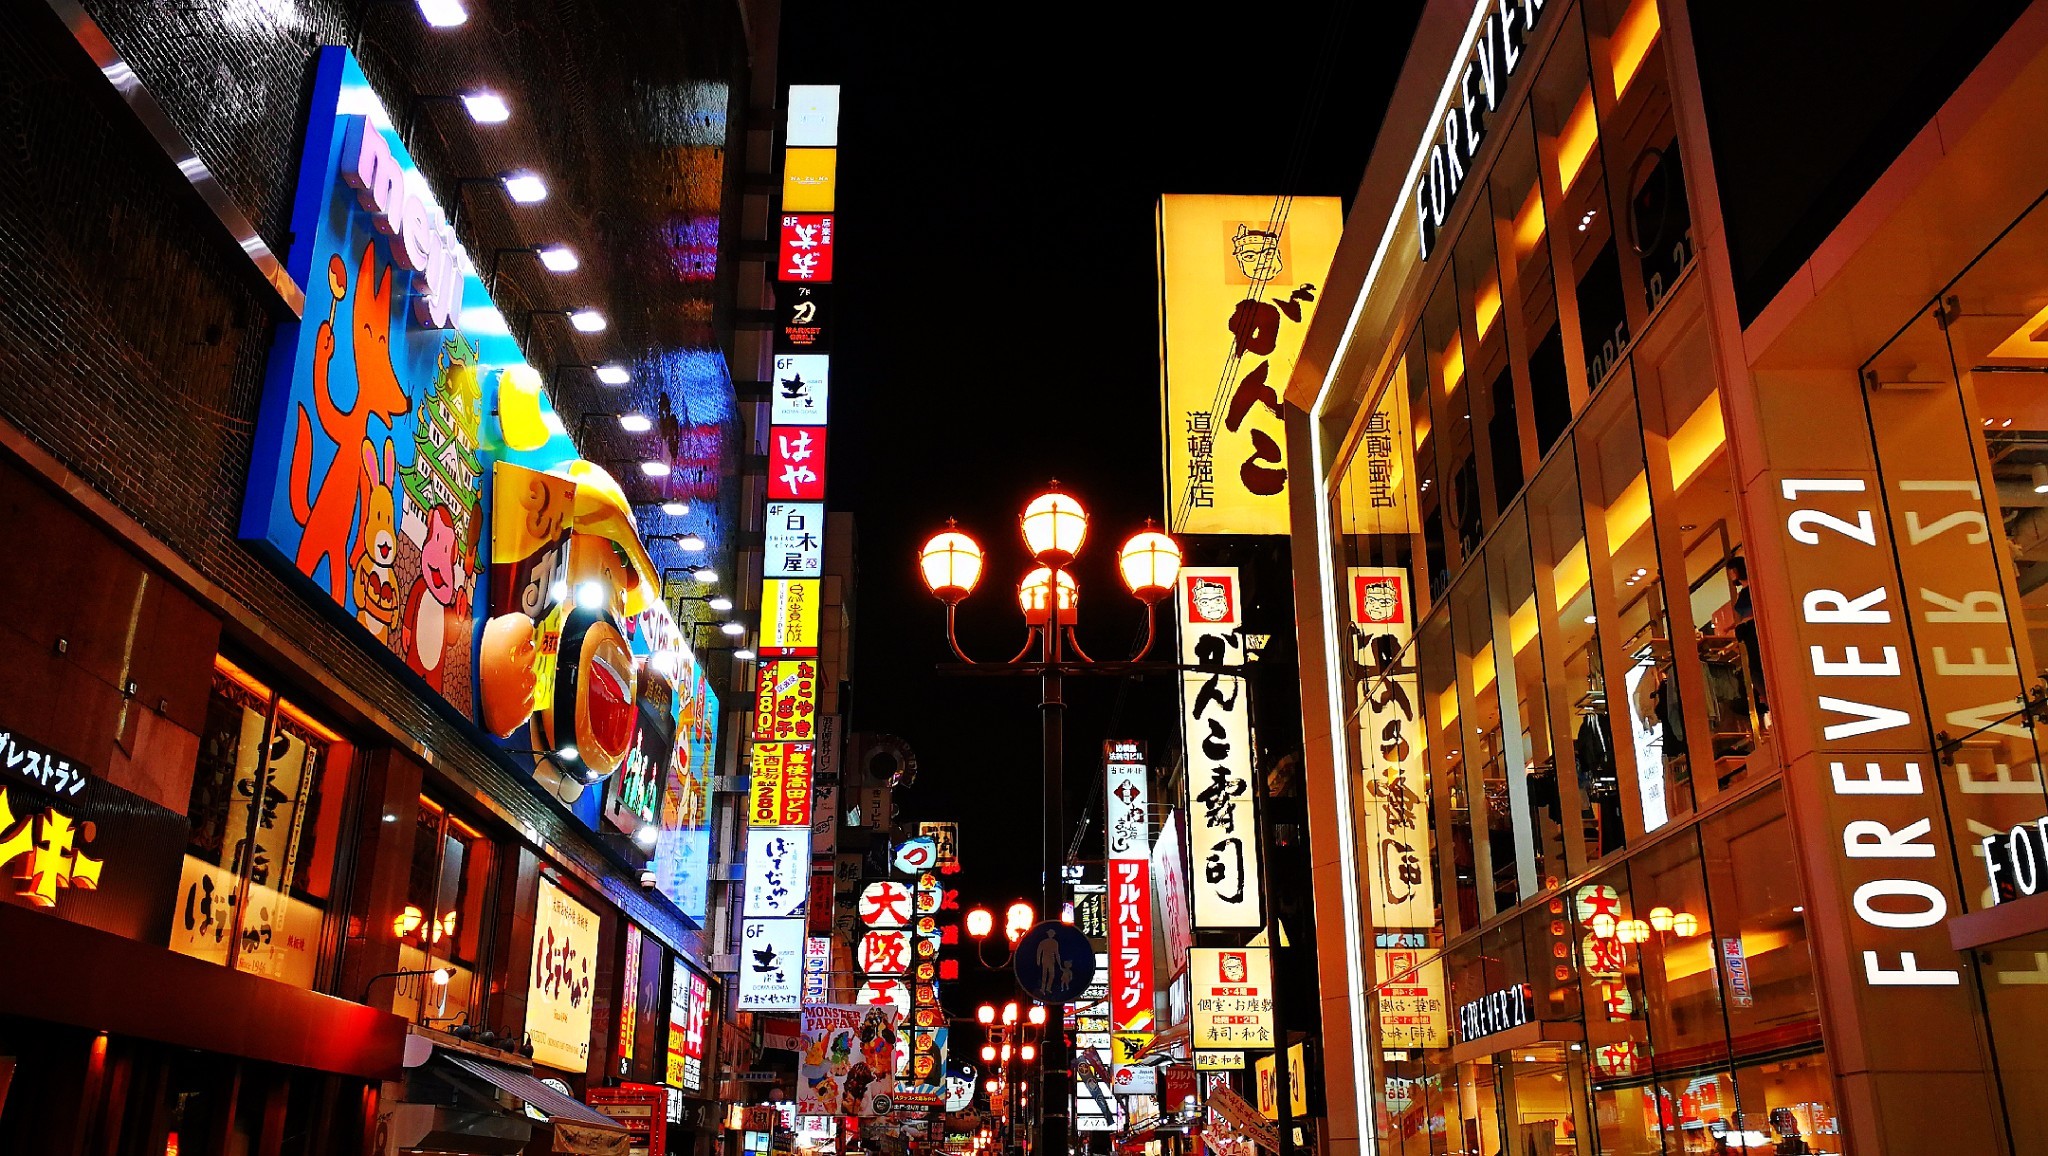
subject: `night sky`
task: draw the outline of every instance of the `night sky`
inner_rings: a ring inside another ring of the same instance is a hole
[[[1091,510],[1090,536],[1078,566],[1082,642],[1097,657],[1126,657],[1143,628],[1142,612],[1113,571],[1117,545],[1162,507],[1154,205],[1161,192],[1342,195],[1350,206],[1419,4],[1296,3],[1237,9],[1247,24],[1223,23],[1217,11],[1158,5],[1150,23],[1106,24],[1097,5],[1069,23],[1030,9],[997,34],[988,8],[792,0],[784,6],[782,81],[842,84],[829,506],[858,520],[852,729],[900,735],[919,756],[919,780],[898,798],[902,816],[962,821],[963,898],[992,905],[1037,894],[1041,811],[1037,681],[942,677],[944,610],[917,578],[915,551],[951,515],[989,552],[982,586],[961,608],[963,642],[976,659],[1008,660],[1024,639],[1014,585],[1029,566],[1016,521],[1023,505],[1055,477]],[[1173,749],[1176,713],[1169,679],[1144,686],[1096,678],[1068,682],[1066,826],[1069,836],[1097,786],[1101,743],[1113,733]],[[1100,826],[1089,830],[1082,857],[1102,857]]]

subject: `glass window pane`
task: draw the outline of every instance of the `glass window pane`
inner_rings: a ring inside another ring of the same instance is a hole
[[[1558,787],[1566,815],[1575,816],[1566,837],[1577,842],[1572,873],[1625,844],[1616,762],[1615,736],[1610,724],[1576,460],[1566,453],[1549,461],[1532,487],[1529,502],[1533,572],[1540,593],[1539,608],[1543,618],[1542,654],[1553,719],[1560,739],[1553,752],[1560,771]]]

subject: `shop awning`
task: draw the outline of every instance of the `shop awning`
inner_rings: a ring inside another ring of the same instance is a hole
[[[438,1058],[520,1100],[547,1117],[554,1130],[553,1152],[582,1156],[626,1156],[629,1136],[623,1125],[576,1100],[546,1085],[525,1070],[443,1050]]]

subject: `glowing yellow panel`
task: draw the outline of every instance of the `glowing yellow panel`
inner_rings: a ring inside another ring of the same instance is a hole
[[[1556,605],[1553,612],[1561,614],[1587,586],[1589,581],[1589,568],[1584,544],[1580,541],[1553,569]]]
[[[1569,190],[1581,172],[1598,139],[1598,128],[1595,115],[1592,89],[1589,85],[1573,109],[1558,139],[1558,160],[1560,183],[1564,189]]]
[[[1461,383],[1464,373],[1464,362],[1461,338],[1454,334],[1450,344],[1443,353],[1440,362],[1446,397],[1455,392]]]
[[[1477,692],[1483,692],[1493,685],[1496,677],[1496,665],[1493,646],[1489,641],[1472,659],[1474,685]]]
[[[1605,515],[1610,553],[1618,552],[1650,519],[1650,506],[1646,476],[1639,472],[1607,510]]]
[[[1475,328],[1480,340],[1484,341],[1501,312],[1502,301],[1498,277],[1488,280],[1478,291],[1474,303]]]
[[[1626,92],[1655,42],[1661,27],[1655,0],[1634,0],[1617,24],[1610,46],[1613,64],[1614,86],[1617,96]]]
[[[1716,393],[1710,393],[1670,438],[1667,445],[1675,489],[1680,491],[1725,442],[1725,431]]]
[[[1509,625],[1510,641],[1513,652],[1518,655],[1536,636],[1538,627],[1538,616],[1535,598],[1532,594],[1512,614]]]
[[[1546,223],[1540,185],[1532,185],[1528,196],[1513,222],[1513,234],[1518,260],[1525,258],[1534,251],[1545,235]]]
[[[782,208],[785,212],[832,212],[835,207],[836,185],[836,148],[792,148],[786,150]]]

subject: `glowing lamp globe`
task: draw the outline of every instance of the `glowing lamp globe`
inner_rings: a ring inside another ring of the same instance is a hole
[[[1030,1044],[1021,1045],[1019,1054],[1022,1061],[1028,1064],[1034,1061],[1036,1057],[1036,1049],[1034,1045]]]
[[[996,1058],[996,1049],[991,1045],[984,1045],[981,1050],[981,1058],[986,1062],[993,1062]]]
[[[1699,933],[1700,925],[1698,917],[1691,913],[1680,911],[1673,917],[1671,929],[1675,934],[1681,937],[1690,937]]]
[[[973,908],[966,913],[966,929],[969,936],[976,939],[983,939],[993,931],[994,914],[986,908]]]
[[[1119,557],[1119,566],[1123,579],[1133,595],[1150,606],[1170,595],[1183,558],[1179,546],[1171,536],[1152,530],[1145,530],[1133,535],[1122,547]]]
[[[1016,1002],[1012,1001],[1005,1004],[1002,1013],[1002,1022],[1007,1025],[1016,1023],[1018,1016],[1019,1009]]]
[[[1057,625],[1071,625],[1075,623],[1079,588],[1070,574],[1041,567],[1029,572],[1019,585],[1019,602],[1028,625],[1044,626],[1053,615],[1051,610],[1052,592],[1056,579],[1058,594]]]
[[[977,1008],[977,1021],[984,1025],[991,1024],[995,1017],[995,1008],[990,1004],[983,1004]]]
[[[1594,915],[1590,922],[1592,931],[1595,936],[1602,939],[1610,938],[1614,936],[1616,929],[1616,921],[1613,916],[1605,912],[1601,912]]]
[[[949,520],[949,529],[933,536],[920,551],[919,561],[923,580],[933,594],[947,604],[957,604],[971,593],[978,581],[983,563],[982,550],[974,539],[966,534],[950,528],[954,524]]]
[[[1046,1019],[1046,1008],[1040,1004],[1034,1004],[1030,1009],[1028,1015],[1029,1022],[1034,1025],[1042,1025]]]
[[[1659,906],[1650,910],[1648,923],[1659,932],[1670,931],[1673,925],[1674,913],[1670,907]]]
[[[1086,511],[1074,497],[1054,489],[1034,499],[1027,505],[1021,520],[1025,541],[1034,558],[1044,567],[1053,568],[1063,567],[1074,560],[1085,538],[1087,519]]]

